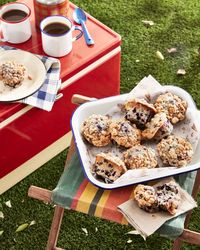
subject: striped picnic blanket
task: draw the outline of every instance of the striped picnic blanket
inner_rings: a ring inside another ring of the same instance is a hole
[[[109,190],[102,189],[95,186],[86,179],[78,158],[78,155],[75,153],[72,158],[70,163],[66,170],[63,173],[56,187],[53,191],[52,196],[52,201],[56,204],[61,206],[67,209],[70,209],[109,220],[117,222],[123,224],[128,224],[127,220],[123,216],[117,209],[117,206],[130,199],[133,197],[134,185],[126,187]],[[186,214],[184,214],[168,221],[157,231],[161,235],[173,239],[179,236],[183,232],[185,218]],[[186,190],[190,194],[191,194],[196,176],[196,172],[192,172],[184,174],[175,177],[176,180],[182,188]]]

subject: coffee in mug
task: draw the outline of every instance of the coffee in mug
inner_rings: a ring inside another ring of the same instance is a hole
[[[26,17],[27,15],[27,13],[21,10],[17,9],[13,9],[12,11],[12,9],[8,11],[4,13],[3,12],[2,18],[3,20],[11,22],[16,22],[20,21]]]
[[[31,11],[29,7],[25,4],[23,3],[12,2],[4,5],[0,7],[0,31],[2,31],[2,37],[0,37],[0,41],[7,42],[9,42],[15,44],[21,43],[27,41],[31,36],[31,30],[30,19]]]
[[[45,53],[50,56],[57,57],[61,57],[66,55],[71,52],[73,42],[77,40],[81,37],[83,33],[80,27],[74,26],[71,21],[67,17],[56,15],[52,16],[51,16],[44,18],[40,24],[40,27],[42,39],[42,46]],[[77,36],[73,37],[71,33],[75,30],[79,30],[80,32]]]
[[[67,25],[59,22],[54,22],[56,23],[51,23],[45,26],[43,30],[46,34],[53,35],[62,35],[69,31],[70,29]]]

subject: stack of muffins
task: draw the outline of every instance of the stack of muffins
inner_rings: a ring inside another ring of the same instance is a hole
[[[180,167],[185,166],[192,160],[193,152],[192,145],[186,139],[173,135],[173,126],[186,118],[187,102],[183,100],[179,97],[167,91],[166,93],[159,95],[154,103],[150,103],[143,99],[136,99],[128,100],[124,105],[124,118],[119,120],[115,120],[105,115],[93,114],[84,121],[81,127],[81,132],[86,141],[96,147],[103,147],[113,142],[117,147],[121,147],[123,151],[122,157],[115,156],[110,153],[103,152],[96,155],[96,159],[91,169],[96,178],[101,179],[107,183],[112,183],[129,169],[154,168],[158,166],[158,157],[162,160],[163,164],[167,166]],[[150,147],[145,146],[143,143],[150,140],[154,140],[157,144],[156,151]]]
[[[140,185],[142,184],[137,185],[137,186],[134,191],[134,199],[139,207],[147,212],[152,213],[154,213],[160,211],[166,211],[170,213],[171,215],[175,215],[179,206],[181,199],[180,189],[178,185],[173,180],[166,183],[159,185],[156,187],[154,187],[146,185]]]

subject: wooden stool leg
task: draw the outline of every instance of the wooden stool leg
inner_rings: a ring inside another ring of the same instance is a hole
[[[47,244],[46,250],[54,250],[59,248],[56,248],[57,241],[61,225],[64,212],[64,208],[60,207],[61,206],[57,206],[55,207],[54,216],[52,222],[51,227]]]
[[[56,250],[60,249],[56,247],[58,237],[62,220],[64,212],[64,208],[59,206],[56,206],[55,209],[51,227],[48,239],[48,241],[47,245],[46,250]],[[75,146],[74,139],[72,139],[70,147],[68,152],[65,166],[66,169],[68,165],[72,157],[72,156],[75,151]]]
[[[172,250],[181,250],[182,241],[178,239],[176,239],[173,244]]]
[[[200,180],[200,169],[199,171],[198,169],[197,174],[194,185],[192,195],[195,200],[196,198],[198,193]],[[182,242],[184,241],[183,238],[184,232],[183,235],[180,236],[174,241],[173,248],[171,249],[176,250],[180,250],[181,248]],[[184,229],[187,229],[190,219],[192,212],[193,211],[189,211],[187,214],[185,221],[184,227],[186,228]],[[195,238],[193,242],[190,243],[196,244],[196,240]],[[195,235],[195,232],[194,233]]]
[[[194,185],[192,195],[192,197],[196,200],[198,193],[200,182],[200,169],[199,171],[198,169],[197,174]],[[191,210],[190,213],[189,211],[186,217],[185,224],[185,228],[187,228],[189,223],[192,212]]]

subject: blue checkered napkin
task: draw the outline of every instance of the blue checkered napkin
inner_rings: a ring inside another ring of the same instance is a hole
[[[61,85],[60,74],[60,61],[57,59],[45,56],[37,55],[36,55],[44,64],[45,67],[47,71],[46,78],[43,84],[39,90],[32,95],[26,98],[19,101],[19,102],[31,105],[42,109],[50,112],[56,99],[56,96],[59,89]],[[0,51],[3,50],[10,50],[17,49],[9,46],[0,46]]]

